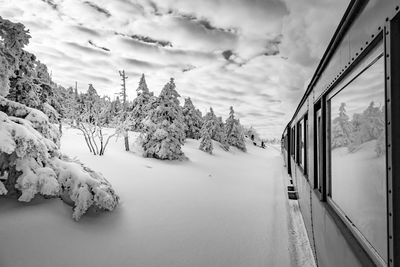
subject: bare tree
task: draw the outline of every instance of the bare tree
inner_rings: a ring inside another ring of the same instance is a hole
[[[125,124],[125,121],[127,117],[126,111],[127,107],[126,98],[127,98],[126,89],[126,79],[128,78],[126,75],[124,70],[118,72],[121,77],[122,81],[121,87],[122,86],[121,90],[120,95],[122,98],[122,105],[121,120],[122,124]],[[125,149],[127,151],[131,150],[129,148],[128,130],[124,127],[120,127],[120,129],[122,129],[124,137]]]
[[[84,100],[83,107],[82,105],[77,119],[76,126],[72,125],[74,127],[80,130],[83,135],[90,152],[96,155],[104,155],[105,151],[110,139],[117,134],[117,132],[109,133],[108,131],[104,131],[104,129],[107,125],[108,121],[107,119],[111,110],[111,102],[108,97],[100,98],[92,86],[90,84],[88,92],[83,96]]]

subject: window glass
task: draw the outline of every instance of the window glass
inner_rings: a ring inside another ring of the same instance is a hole
[[[315,146],[316,144],[315,153],[316,157],[315,158],[315,164],[316,168],[315,171],[316,173],[314,183],[314,187],[318,189],[322,193],[322,189],[320,185],[321,175],[322,170],[321,172],[322,152],[321,154],[322,148],[322,120],[321,109],[318,109],[316,113],[316,117],[315,136]]]
[[[292,146],[291,152],[291,156],[292,154],[294,158],[295,152],[295,129],[293,126],[292,130],[291,139],[291,148]]]
[[[308,125],[307,120],[308,122],[308,118],[307,114],[304,118],[303,123],[303,147],[302,145],[303,165],[302,165],[304,172],[304,174],[307,174],[307,153],[308,139],[307,141],[308,135]]]
[[[298,124],[298,162],[301,167],[305,167],[303,165],[304,145],[304,123],[302,119]]]
[[[381,57],[371,65],[342,90],[330,99],[330,140],[331,178],[331,197],[333,201],[350,221],[354,224],[361,234],[377,252],[386,263],[387,261],[387,250],[386,183],[385,117],[384,59]]]

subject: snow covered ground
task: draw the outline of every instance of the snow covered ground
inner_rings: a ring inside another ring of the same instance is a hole
[[[14,200],[0,199],[0,266],[194,266],[296,266],[296,260],[291,252],[293,236],[307,236],[288,229],[291,220],[282,169],[282,160],[278,151],[272,148],[262,149],[249,144],[247,154],[235,149],[225,153],[216,143],[213,156],[198,150],[198,141],[188,139],[183,150],[189,161],[171,162],[142,158],[139,153],[124,151],[122,138],[116,142],[112,141],[103,157],[91,155],[78,131],[65,128],[60,150],[72,157],[76,156],[90,167],[103,173],[121,197],[121,204],[112,212],[98,214],[88,213],[77,223],[71,217],[71,207],[57,199],[45,200],[39,197],[28,203],[21,203]],[[306,251],[308,243],[302,240]]]

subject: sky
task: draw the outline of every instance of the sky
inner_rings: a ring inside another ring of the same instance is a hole
[[[114,99],[122,86],[118,70],[125,70],[128,76],[127,83],[128,99],[133,100],[136,96],[136,90],[141,74],[145,74],[149,89],[157,95],[170,78],[174,76],[177,89],[182,98],[190,97],[195,105],[205,114],[211,106],[217,115],[226,119],[231,105],[243,125],[254,127],[263,138],[279,138],[285,126],[290,119],[314,72],[349,2],[342,0],[133,0],[0,0],[0,17],[24,24],[32,37],[26,49],[31,52],[50,69],[54,81],[65,87],[74,86],[76,81],[80,92],[86,91],[90,82],[101,95],[108,95]]]

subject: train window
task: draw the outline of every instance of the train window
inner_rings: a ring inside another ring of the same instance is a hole
[[[294,125],[293,130],[293,136],[292,134],[293,138],[293,156],[295,160],[296,158],[296,128]]]
[[[298,161],[297,161],[299,165],[302,169],[305,175],[306,174],[307,174],[307,127],[307,115],[305,115],[298,123],[297,127],[298,131],[298,135],[297,136],[298,138],[297,143],[298,149],[297,153],[298,157]]]
[[[381,54],[362,70],[358,70],[359,74],[340,91],[331,97],[328,102],[329,112],[329,127],[330,187],[329,191],[330,201],[340,214],[354,226],[353,230],[362,242],[374,255],[378,254],[383,261],[387,263],[387,240],[386,175],[386,164],[385,101],[384,59]]]
[[[291,150],[290,148],[291,154],[292,156],[294,154],[294,150],[293,137],[293,130],[291,127],[290,131],[291,131],[290,139],[291,139],[290,144]]]
[[[303,120],[302,120],[298,122],[297,127],[298,131],[297,140],[297,163],[302,167],[303,167],[304,143],[304,124]]]
[[[307,173],[308,163],[307,158],[308,140],[308,118],[307,113],[304,117],[303,122],[303,148],[302,146],[303,154],[303,165],[302,165],[305,176],[308,172]]]
[[[323,137],[322,132],[323,134],[322,123],[322,115],[320,103],[319,104],[316,108],[315,117],[315,127],[314,131],[315,141],[315,160],[314,164],[315,168],[314,183],[314,188],[318,190],[318,191],[322,193],[322,158],[323,152],[322,154]]]
[[[291,136],[291,154],[294,158],[295,154],[295,127],[294,127],[290,130],[292,131]]]

